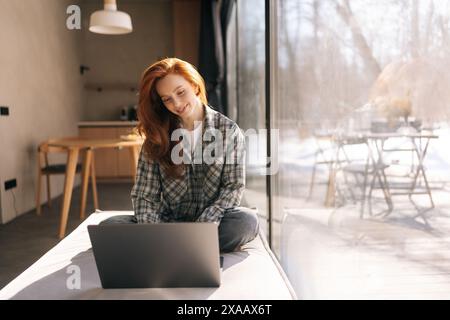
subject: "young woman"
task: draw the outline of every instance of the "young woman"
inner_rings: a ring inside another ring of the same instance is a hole
[[[258,219],[255,210],[239,206],[245,186],[245,168],[244,164],[245,144],[244,136],[235,122],[208,106],[203,78],[191,64],[177,58],[168,58],[155,63],[144,71],[140,84],[138,118],[138,130],[145,138],[138,163],[136,182],[131,193],[135,216],[116,217],[113,222],[126,222],[149,223],[193,221],[219,223],[219,244],[222,252],[238,250],[240,246],[255,238],[258,232]]]

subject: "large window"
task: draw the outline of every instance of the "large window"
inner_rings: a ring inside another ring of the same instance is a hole
[[[272,42],[276,74],[273,93],[275,103],[272,107],[274,127],[280,130],[279,149],[279,173],[273,178],[274,202],[274,248],[300,298],[441,298],[450,296],[448,285],[450,268],[449,238],[450,232],[450,155],[448,150],[450,102],[450,1],[388,0],[279,0],[273,2],[274,31]],[[249,70],[257,72],[258,55],[249,49],[245,53]],[[253,119],[260,119],[257,115],[263,103],[248,104]],[[238,35],[252,44],[259,33],[255,30],[250,34]],[[247,86],[257,85],[260,79],[254,74]],[[251,93],[248,98],[255,102],[261,96],[247,89]],[[259,5],[250,4],[253,15]],[[246,20],[252,25],[251,14]]]
[[[266,223],[268,210],[267,205],[268,201],[267,197],[265,168],[266,152],[266,139],[265,132],[260,129],[266,129],[265,120],[266,103],[265,98],[265,69],[266,65],[265,54],[265,13],[263,0],[245,0],[237,2],[236,23],[236,31],[237,37],[235,66],[237,70],[237,113],[238,124],[246,132],[247,152],[246,180],[247,185],[244,197],[244,204],[249,207],[256,207],[259,213],[262,229],[267,232],[268,227]]]

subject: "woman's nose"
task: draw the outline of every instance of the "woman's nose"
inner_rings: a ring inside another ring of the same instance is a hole
[[[177,98],[173,98],[173,102],[175,107],[179,107],[181,104],[181,100]]]

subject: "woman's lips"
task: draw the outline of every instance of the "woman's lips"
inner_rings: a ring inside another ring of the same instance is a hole
[[[187,104],[186,106],[179,111],[177,112],[180,114],[182,114],[187,110],[188,106]]]

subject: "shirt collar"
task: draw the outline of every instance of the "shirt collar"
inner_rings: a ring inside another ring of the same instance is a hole
[[[205,113],[204,122],[203,132],[206,130],[214,128],[214,119],[216,111],[211,108],[210,106],[206,105],[204,105],[204,109]]]

